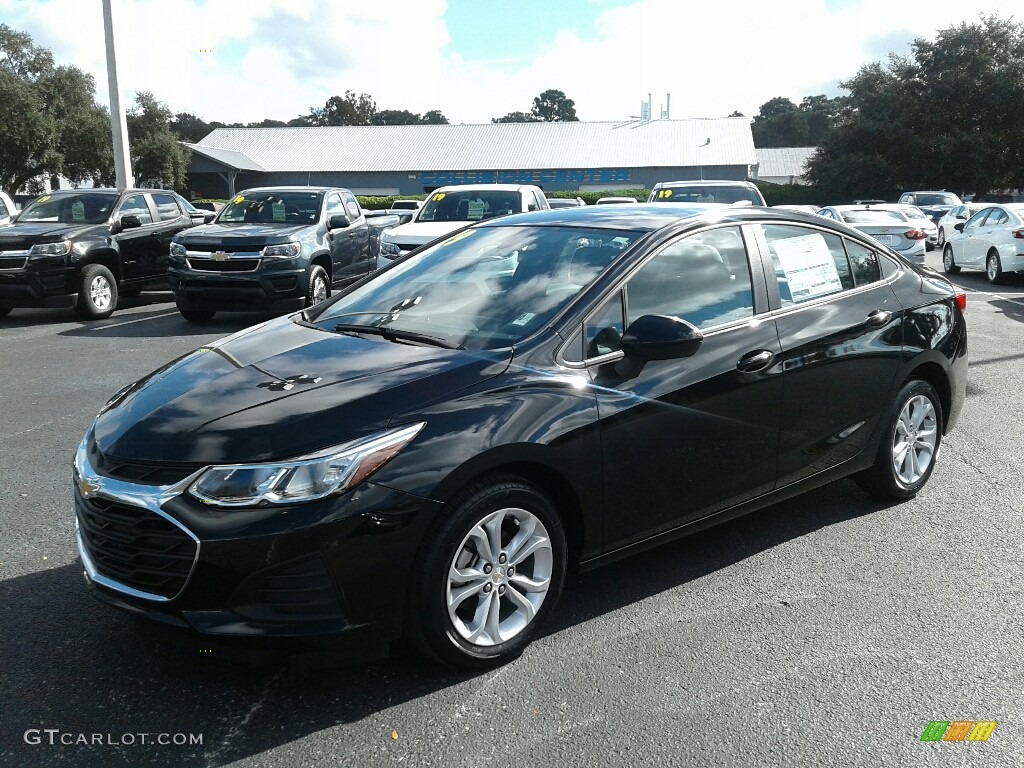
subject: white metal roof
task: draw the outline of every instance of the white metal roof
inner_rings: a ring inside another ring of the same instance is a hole
[[[204,153],[208,148],[237,152],[266,171],[333,171],[354,172],[667,167],[726,165],[747,166],[757,162],[748,118],[701,118],[645,122],[562,122],[450,125],[370,126],[260,128],[217,128],[193,148]]]
[[[780,148],[759,148],[755,150],[758,166],[758,178],[773,177],[799,177],[805,174],[807,161],[816,151],[818,147],[784,147]]]
[[[198,154],[235,169],[253,171],[264,171],[264,168],[240,151],[232,150],[206,144],[194,144],[181,142],[186,146]]]

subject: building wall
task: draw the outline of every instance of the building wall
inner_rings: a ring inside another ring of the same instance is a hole
[[[258,186],[308,185],[313,186],[338,186],[350,189],[357,194],[392,195],[422,194],[443,185],[473,183],[508,183],[537,184],[547,191],[610,190],[633,188],[650,188],[659,181],[712,179],[725,180],[745,180],[749,169],[745,166],[734,166],[623,168],[506,170],[502,171],[487,170],[450,172],[405,172],[365,173],[239,172],[235,185],[237,191]],[[190,172],[187,185],[194,197],[224,198],[228,195],[227,182],[214,172]]]

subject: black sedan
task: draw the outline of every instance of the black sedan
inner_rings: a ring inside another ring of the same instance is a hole
[[[482,222],[410,254],[318,306],[259,325],[192,352],[115,394],[89,429],[76,453],[74,491],[78,548],[93,595],[136,614],[212,635],[350,638],[383,646],[405,634],[431,657],[454,665],[489,665],[516,657],[555,606],[568,569],[595,566],[850,475],[873,495],[903,500],[921,491],[932,473],[942,437],[955,424],[964,401],[968,354],[964,296],[939,274],[914,265],[852,228],[817,217],[765,208],[690,207],[661,204],[537,212]]]

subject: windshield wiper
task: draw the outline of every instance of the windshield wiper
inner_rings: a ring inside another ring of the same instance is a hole
[[[464,349],[463,345],[457,345],[440,338],[414,332],[380,326],[370,326],[351,324],[339,324],[334,327],[334,331],[339,333],[379,335],[389,341],[399,342],[404,341],[410,341],[422,343],[449,349]]]

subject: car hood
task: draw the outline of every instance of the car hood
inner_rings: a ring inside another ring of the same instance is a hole
[[[94,440],[104,455],[118,460],[199,464],[252,462],[295,457],[380,431],[396,413],[408,410],[409,404],[427,402],[501,373],[510,362],[511,350],[488,352],[454,350],[392,342],[380,338],[339,335],[296,323],[287,317],[270,321],[199,349],[162,367],[119,393],[94,423]]]
[[[24,243],[51,242],[64,238],[80,237],[92,230],[100,230],[109,235],[109,229],[107,224],[91,225],[73,224],[50,222],[16,222],[0,231],[0,244],[6,244],[19,245]]]
[[[420,244],[429,242],[448,233],[472,223],[468,221],[458,221],[456,222],[412,222],[392,228],[386,232],[386,236],[389,241],[400,243],[413,243]]]
[[[304,231],[315,225],[307,224],[285,226],[269,224],[226,224],[212,223],[191,228],[180,233],[174,240],[187,246],[236,248],[240,246],[262,246],[286,243],[298,239]]]

